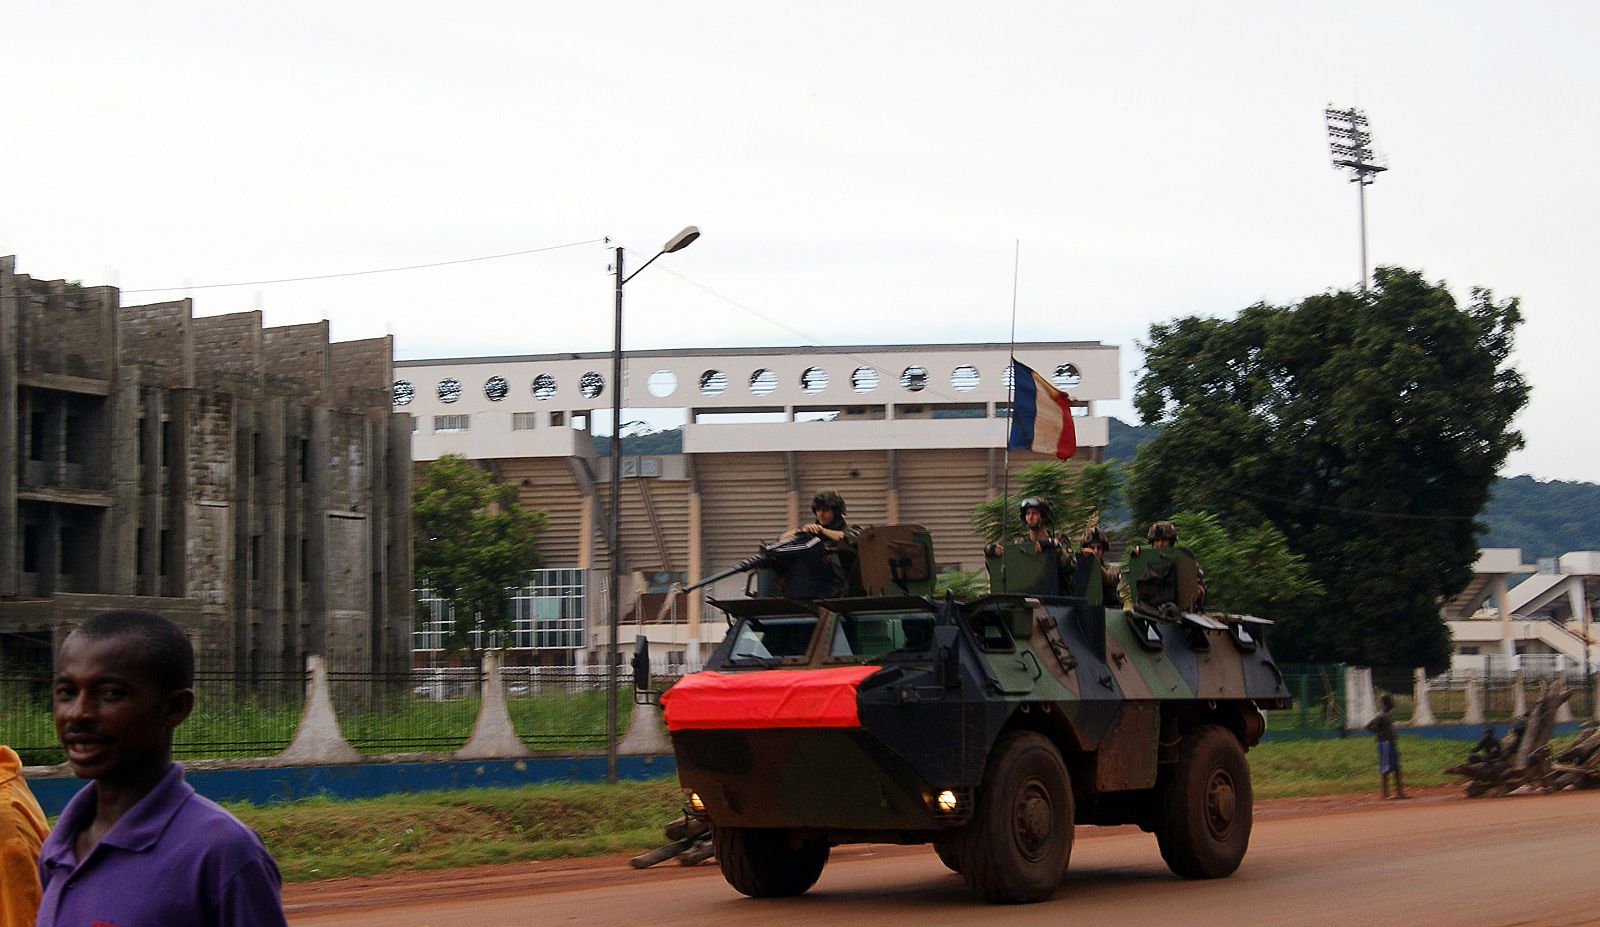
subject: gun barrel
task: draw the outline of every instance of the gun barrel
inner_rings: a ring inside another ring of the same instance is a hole
[[[748,571],[766,562],[771,558],[765,554],[758,554],[739,562],[731,567],[713,574],[684,587],[681,591],[688,592],[694,590],[732,575]]]

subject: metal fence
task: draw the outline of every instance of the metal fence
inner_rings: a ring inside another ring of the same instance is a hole
[[[1346,725],[1345,664],[1285,664],[1280,667],[1292,699],[1290,709],[1267,712],[1269,731],[1308,733],[1342,730]]]
[[[449,668],[386,674],[332,671],[328,675],[330,694],[342,734],[357,751],[369,754],[450,752],[464,745],[472,733],[482,700],[483,674],[477,669]],[[173,755],[182,760],[273,756],[287,747],[293,738],[303,711],[308,677],[305,673],[266,675],[261,674],[206,673],[196,675],[196,708],[188,721],[176,730]],[[533,750],[585,750],[605,747],[606,672],[563,667],[511,667],[502,669],[501,682],[513,728],[523,743]],[[0,681],[0,742],[14,747],[27,765],[54,765],[64,760],[51,719],[51,676],[45,673],[8,671]],[[631,678],[619,679],[618,731],[625,732],[632,706]],[[656,686],[667,685],[674,677],[664,677]]]
[[[1518,687],[1520,683],[1524,710],[1532,707],[1544,687],[1561,683],[1571,693],[1566,707],[1575,718],[1593,718],[1595,705],[1593,685],[1586,683],[1581,669],[1529,661],[1522,664],[1520,680],[1509,668],[1487,674],[1445,673],[1429,678],[1429,706],[1438,724],[1463,723],[1466,717],[1469,679],[1478,687],[1481,708],[1485,722],[1504,722],[1512,719],[1518,711]],[[1373,674],[1374,686],[1378,691],[1390,693],[1395,703],[1394,720],[1409,721],[1415,712],[1413,670],[1400,668],[1375,668]]]

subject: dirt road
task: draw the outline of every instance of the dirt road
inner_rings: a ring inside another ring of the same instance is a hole
[[[1230,927],[1255,924],[1337,925],[1600,925],[1600,791],[1468,801],[1451,791],[1402,802],[1316,800],[1262,803],[1249,852],[1239,872],[1225,881],[1191,882],[1171,876],[1160,859],[1153,838],[1132,828],[1079,828],[1069,870],[1055,899],[1039,905],[1000,908],[976,901],[927,847],[838,847],[815,889],[801,898],[769,901],[747,899],[726,886],[713,862],[690,870],[670,863],[638,873],[617,859],[538,863],[291,886],[284,893],[292,925],[355,927],[522,927],[526,925],[736,925],[770,918],[791,926],[871,922],[876,927],[935,923],[1017,925],[1119,923]]]

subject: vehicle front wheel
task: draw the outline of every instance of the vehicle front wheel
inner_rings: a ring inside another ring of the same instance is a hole
[[[961,841],[959,837],[954,837],[934,841],[934,846],[937,856],[946,867],[954,873],[961,874]]]
[[[1252,823],[1253,796],[1248,765],[1238,739],[1226,728],[1207,724],[1190,731],[1180,739],[1178,763],[1162,771],[1158,789],[1160,805],[1155,830],[1162,857],[1175,874],[1188,878],[1221,878],[1236,871],[1247,849]]]
[[[960,871],[969,886],[991,902],[1026,903],[1044,900],[1054,893],[1067,866],[1073,840],[1074,806],[1067,769],[1053,743],[1033,731],[1010,735],[995,748],[985,773],[974,816],[965,830],[960,857]]]
[[[726,881],[739,892],[757,898],[798,896],[808,890],[818,879],[830,855],[829,845],[823,840],[794,841],[789,831],[780,829],[713,827],[714,852]]]

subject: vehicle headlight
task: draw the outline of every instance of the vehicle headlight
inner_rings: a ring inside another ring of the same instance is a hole
[[[704,814],[707,810],[704,802],[697,792],[690,791],[688,798],[688,803],[691,810],[697,814]]]
[[[938,793],[935,799],[936,808],[941,812],[946,813],[952,813],[957,810],[959,803],[958,797],[953,790],[946,789]]]

